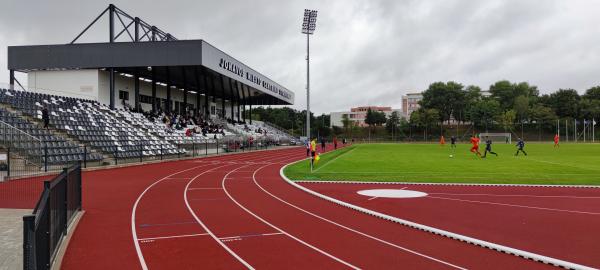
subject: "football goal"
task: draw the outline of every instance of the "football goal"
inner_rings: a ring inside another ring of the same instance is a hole
[[[511,133],[480,133],[480,137],[481,141],[485,141],[489,139],[495,142],[501,142],[508,143],[512,143],[512,138]]]

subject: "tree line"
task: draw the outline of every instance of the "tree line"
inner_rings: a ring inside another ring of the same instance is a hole
[[[330,127],[330,116],[326,114],[316,116],[311,113],[311,135],[329,137],[333,136],[360,137],[381,136],[415,138],[423,133],[425,140],[432,135],[437,136],[451,132],[447,129],[453,129],[457,132],[462,126],[464,131],[497,131],[514,132],[518,128],[522,134],[524,128],[535,126],[539,132],[554,133],[557,120],[564,121],[600,119],[600,86],[590,87],[581,96],[575,89],[559,89],[549,94],[540,94],[538,87],[525,82],[511,82],[503,79],[489,86],[489,91],[485,92],[478,86],[472,85],[465,86],[456,82],[434,82],[422,93],[423,98],[420,102],[420,108],[413,112],[407,120],[394,112],[388,116],[381,112],[368,110],[365,121],[367,127],[359,127],[345,115],[342,119],[342,127]],[[304,136],[305,130],[306,110],[299,111],[288,107],[275,108],[253,107],[252,115],[253,119],[266,121],[274,124],[297,136]]]
[[[424,91],[420,109],[413,113],[410,117],[410,122],[425,129],[432,125],[439,125],[443,133],[444,122],[448,123],[452,120],[458,123],[470,123],[476,128],[487,130],[502,128],[509,131],[515,124],[537,124],[544,128],[549,128],[555,126],[557,120],[586,120],[600,119],[600,86],[591,87],[581,96],[575,89],[561,89],[548,94],[540,94],[538,88],[525,82],[515,83],[503,79],[489,86],[489,95],[484,95],[480,87],[471,85],[466,87],[459,83],[453,82],[437,82],[432,84]]]

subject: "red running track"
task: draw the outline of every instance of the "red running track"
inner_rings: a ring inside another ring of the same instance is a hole
[[[600,229],[600,188],[537,187],[515,186],[489,186],[400,184],[354,183],[302,183],[301,185],[324,195],[384,214],[486,241],[600,269]],[[427,196],[415,198],[390,198],[368,197],[358,194],[358,191],[373,189],[401,189],[428,193]]]
[[[550,266],[490,250],[409,228],[330,203],[291,186],[280,177],[279,170],[286,163],[303,158],[306,152],[302,147],[280,150],[258,152],[90,172],[84,173],[84,207],[86,212],[72,238],[63,261],[63,269],[239,269],[248,268],[271,269],[337,269],[352,268],[405,269],[544,269]]]

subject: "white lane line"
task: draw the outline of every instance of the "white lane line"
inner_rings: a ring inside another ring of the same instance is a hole
[[[228,197],[237,205],[242,209],[262,222],[280,232],[302,244],[330,258],[353,269],[361,269],[349,263],[326,252],[290,234],[276,226],[270,223],[254,213],[242,205],[236,200],[230,194],[225,187],[226,177],[224,177],[222,183],[223,189]],[[270,165],[265,165],[255,170],[253,175],[255,175],[257,171]]]
[[[182,238],[186,237],[205,236],[209,234],[207,233],[199,233],[201,234],[195,234],[179,235],[169,236],[157,237],[141,238],[137,240],[139,241],[156,240],[163,239]]]
[[[429,193],[427,194],[436,195],[445,195],[468,196],[479,196],[502,197],[515,197],[548,198],[558,198],[579,199],[600,199],[600,197],[588,196],[574,196],[552,195],[536,195],[514,194],[489,194],[467,193]]]
[[[254,237],[261,236],[268,236],[279,235],[283,235],[283,233],[277,232],[275,233],[267,233],[263,234],[249,235],[232,236],[230,237],[221,237],[218,239],[223,240],[231,239],[242,238]]]
[[[379,197],[371,197],[373,198],[369,198],[368,201],[373,200]]]
[[[191,184],[202,174],[200,174],[190,180],[186,186],[183,195],[184,201],[188,210],[194,218],[213,239],[220,245],[231,255],[235,258],[247,268],[250,269],[254,269],[252,266],[238,255],[220,240],[201,220],[196,214],[191,207],[189,203],[187,194]],[[244,165],[231,170],[224,175],[223,178],[224,179],[230,174],[242,168],[250,166],[251,165]],[[275,153],[274,155],[270,155],[265,158],[271,158],[276,157],[281,155],[281,153]],[[219,167],[213,168],[215,169],[223,167],[228,165],[224,165]],[[292,155],[296,155],[295,153]]]
[[[579,214],[600,215],[600,213],[582,211],[568,210],[550,208],[540,207],[528,206],[512,204],[500,203],[481,201],[472,200],[468,200],[452,198],[440,197],[432,196],[428,196],[425,198],[431,198],[457,201],[474,203],[487,204],[505,206],[531,209],[542,210],[572,213]]]
[[[141,199],[148,190],[157,184],[161,182],[170,178],[171,177],[180,173],[189,171],[194,169],[201,168],[209,166],[210,165],[201,165],[179,171],[162,178],[156,181],[149,186],[139,195],[134,204],[132,209],[131,220],[131,228],[132,236],[137,255],[141,266],[143,270],[147,270],[148,268],[142,253],[141,250],[138,239],[137,234],[135,218],[137,207]]]
[[[268,191],[257,182],[255,175],[256,173],[252,176],[254,177],[254,182],[262,191],[281,202],[289,206],[309,215],[339,227],[360,235],[379,242],[399,249],[409,253],[423,257],[440,263],[457,269],[467,269],[460,266],[455,265],[450,263],[424,254],[410,249],[402,246],[397,245],[360,231],[351,228],[328,219],[321,216],[312,212],[306,210],[300,207],[282,199]]]
[[[342,153],[338,156],[332,160],[331,160],[318,168],[313,171],[314,172],[316,172],[337,160],[337,159],[350,153],[357,149],[358,148],[354,148],[348,151],[349,152]]]
[[[210,188],[212,187],[208,187],[204,188],[189,188],[189,190],[220,190],[223,188],[218,187]]]
[[[231,255],[235,258],[247,268],[250,269],[254,269],[252,266],[238,255],[226,245],[208,228],[196,214],[192,209],[189,203],[187,194],[189,187],[199,176],[193,178],[186,186],[184,190],[184,194],[183,195],[186,206],[188,210],[192,215],[195,219],[212,238],[218,243]],[[235,169],[228,172],[225,177],[236,170]],[[243,165],[245,166],[237,167],[239,168],[245,167],[249,165]]]

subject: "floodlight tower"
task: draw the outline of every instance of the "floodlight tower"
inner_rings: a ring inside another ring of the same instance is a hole
[[[311,10],[305,9],[304,13],[304,17],[302,27],[302,33],[306,34],[307,40],[307,53],[306,57],[307,65],[307,81],[306,85],[307,97],[306,122],[306,135],[309,141],[311,140],[310,133],[310,80],[309,65],[310,67],[309,60],[309,38],[314,32],[316,27],[316,23],[317,11],[315,10]]]

